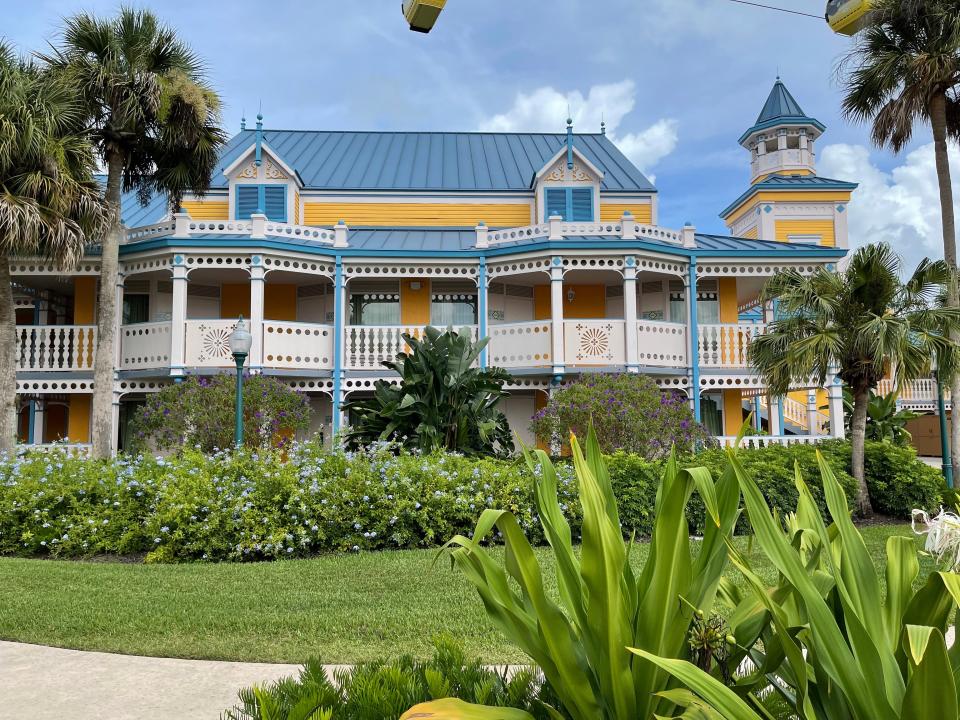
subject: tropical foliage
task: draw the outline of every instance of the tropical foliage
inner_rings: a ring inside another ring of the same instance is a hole
[[[805,720],[930,718],[958,718],[958,688],[955,678],[960,666],[960,655],[948,650],[944,637],[960,599],[960,576],[946,572],[932,573],[922,587],[914,587],[920,567],[912,538],[892,537],[887,542],[884,578],[878,572],[861,536],[849,518],[845,498],[827,463],[821,460],[821,473],[833,524],[829,526],[815,505],[799,471],[796,480],[799,497],[796,512],[786,517],[784,526],[767,506],[757,485],[734,456],[730,463],[741,490],[757,542],[779,572],[779,584],[768,588],[731,546],[731,560],[743,576],[746,590],[724,579],[719,596],[730,606],[731,658],[734,664],[748,658],[755,669],[729,684],[685,661],[639,649],[634,652],[663,668],[728,720],[753,720],[766,716],[752,700],[757,692],[768,687],[783,697],[793,715]]]
[[[208,377],[191,377],[163,388],[147,397],[145,404],[137,411],[132,427],[130,451],[156,450],[174,450],[184,447],[193,447],[208,453],[231,446],[234,441],[235,419],[235,378],[227,373]],[[244,442],[248,447],[261,449],[287,446],[296,433],[307,429],[310,418],[310,406],[306,396],[290,387],[277,378],[263,375],[245,376],[243,387],[244,413]]]
[[[711,613],[738,511],[739,495],[734,474],[727,470],[716,484],[706,469],[680,470],[673,458],[667,463],[657,501],[649,556],[639,576],[633,573],[610,479],[594,432],[588,434],[585,455],[573,435],[570,442],[582,511],[582,546],[574,552],[572,533],[558,500],[556,470],[543,450],[525,457],[535,476],[535,506],[555,562],[558,600],[548,590],[543,570],[516,517],[510,511],[486,509],[480,517],[472,537],[456,536],[449,543],[451,558],[476,588],[491,618],[507,637],[534,660],[557,696],[559,716],[579,720],[649,718],[672,706],[669,700],[657,694],[668,689],[670,680],[654,664],[633,659],[626,649],[636,645],[663,657],[686,657],[690,651],[687,636],[693,616]],[[684,515],[685,505],[696,487],[712,519],[695,551]],[[505,545],[505,567],[496,562],[482,544],[496,528]]]
[[[111,210],[111,224],[102,245],[97,346],[95,360],[92,428],[94,453],[103,458],[111,454],[113,365],[116,346],[118,255],[123,238],[121,190],[136,190],[144,204],[154,192],[168,195],[171,209],[176,211],[186,190],[201,196],[207,189],[226,135],[220,127],[220,99],[205,81],[203,64],[170,27],[164,26],[150,11],[122,8],[114,18],[104,19],[82,13],[66,19],[61,43],[42,57],[49,67],[80,93],[85,102],[82,120],[92,128],[93,145],[107,171],[105,196]]]
[[[682,394],[662,391],[651,378],[637,374],[591,374],[568,382],[553,391],[547,404],[533,416],[531,428],[538,440],[549,446],[573,434],[584,435],[592,422],[601,448],[606,454],[620,450],[652,459],[667,457],[674,446],[681,452],[690,452],[696,443],[706,443],[709,434],[696,421],[686,399]]]
[[[922,414],[897,406],[899,394],[896,390],[884,395],[879,395],[871,389],[868,402],[865,435],[867,440],[890,443],[900,446],[907,446],[913,437],[906,428],[907,423]],[[850,434],[854,407],[853,395],[848,389],[844,387],[843,402],[846,433]]]
[[[879,147],[888,146],[898,153],[910,143],[916,123],[929,123],[932,130],[940,203],[944,261],[956,273],[957,259],[954,205],[947,139],[960,139],[960,7],[955,0],[873,0],[868,27],[859,33],[852,49],[840,67],[845,89],[843,111],[849,119],[872,122],[872,138]],[[960,307],[957,283],[952,282],[947,293],[947,307]],[[955,397],[960,395],[960,373],[951,372],[949,384]],[[960,423],[953,423],[953,447],[960,447]],[[955,475],[960,476],[960,457],[954,454]]]
[[[16,439],[16,352],[13,283],[9,273],[10,256],[21,254],[48,257],[66,271],[79,260],[86,244],[98,239],[106,223],[106,213],[92,174],[95,166],[86,130],[80,97],[75,87],[34,64],[17,57],[9,46],[0,41],[0,451],[11,449]]]
[[[351,447],[361,447],[377,441],[391,441],[426,452],[445,450],[482,455],[512,453],[514,446],[506,417],[498,408],[499,400],[507,395],[502,385],[510,376],[500,368],[481,369],[475,366],[489,338],[473,342],[467,329],[461,332],[426,327],[422,339],[405,333],[403,338],[410,351],[400,353],[395,360],[382,363],[400,376],[399,386],[383,380],[376,381],[373,397],[349,402],[344,409],[353,416],[346,438]]]
[[[415,704],[434,699],[451,698],[444,703],[446,711],[462,713],[443,716],[468,720],[471,716],[465,713],[468,703],[482,703],[499,708],[497,718],[501,720],[548,719],[539,699],[549,697],[550,689],[541,687],[532,669],[521,669],[507,678],[505,673],[485,668],[479,660],[468,661],[459,645],[448,636],[434,639],[435,652],[430,661],[420,661],[405,657],[385,662],[370,662],[336,671],[331,679],[318,659],[311,659],[305,664],[297,678],[285,678],[269,685],[246,688],[239,692],[240,704],[223,714],[223,720],[386,720],[409,716],[403,712]]]
[[[905,282],[900,280],[900,259],[885,243],[860,247],[841,272],[821,267],[807,277],[794,270],[780,271],[767,282],[761,294],[763,300],[778,302],[778,317],[750,344],[749,359],[763,376],[772,393],[783,395],[793,386],[809,385],[812,378],[821,388],[833,380],[834,373],[848,386],[854,399],[851,424],[852,474],[859,484],[856,508],[863,516],[872,514],[864,469],[864,447],[870,392],[890,369],[899,383],[929,375],[932,357],[949,359],[955,346],[949,334],[960,327],[960,310],[935,306],[934,302],[952,275],[944,261],[923,260]]]

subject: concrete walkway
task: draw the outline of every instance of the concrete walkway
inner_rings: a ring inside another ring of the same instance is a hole
[[[221,712],[237,703],[237,691],[244,686],[266,683],[298,672],[298,665],[191,660],[144,657],[72,650],[0,641],[0,720],[154,720],[217,720]]]

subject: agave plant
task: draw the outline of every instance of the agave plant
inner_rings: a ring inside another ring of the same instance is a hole
[[[692,617],[711,612],[726,559],[726,548],[738,515],[739,495],[735,476],[728,470],[716,484],[707,469],[680,470],[674,458],[669,459],[656,502],[656,517],[648,558],[639,575],[634,574],[619,518],[617,504],[595,433],[589,430],[585,455],[574,435],[570,441],[583,511],[581,552],[574,550],[572,533],[558,501],[556,471],[544,451],[523,452],[535,476],[535,505],[555,562],[559,603],[547,592],[542,568],[515,516],[504,510],[486,510],[479,519],[473,537],[456,536],[446,546],[453,560],[477,590],[491,619],[513,642],[536,662],[560,706],[551,710],[551,717],[581,720],[650,718],[675,705],[675,698],[656,694],[667,690],[672,680],[656,665],[628,653],[628,646],[641,647],[660,657],[687,657],[690,651],[687,641]],[[700,492],[711,518],[698,549],[690,539],[684,508],[695,488]],[[482,545],[495,528],[502,535],[505,546],[505,567],[500,565]],[[492,720],[500,716],[494,713],[471,716]],[[429,704],[422,709],[427,712],[436,709]]]
[[[763,685],[780,694],[800,720],[896,720],[912,718],[958,718],[958,674],[960,670],[960,648],[948,649],[944,638],[949,620],[960,603],[960,576],[950,572],[933,572],[922,587],[914,589],[920,566],[912,537],[890,537],[886,549],[886,593],[881,593],[881,581],[861,535],[850,519],[846,499],[827,462],[819,458],[825,496],[833,523],[828,528],[798,470],[795,478],[799,496],[796,512],[782,525],[766,504],[756,483],[731,455],[730,463],[744,496],[745,505],[759,545],[781,574],[777,587],[766,587],[731,546],[730,557],[745,579],[747,592],[743,595],[726,583],[721,594],[735,605],[729,617],[740,657],[749,657],[756,669],[728,688],[720,679],[687,662],[641,648],[633,651],[667,671],[691,690],[682,699],[704,705],[727,720],[752,720],[771,717],[749,700]]]
[[[373,396],[348,403],[344,408],[356,416],[346,438],[352,446],[363,446],[378,441],[398,441],[426,452],[442,449],[470,454],[511,454],[514,448],[507,419],[497,406],[501,398],[508,394],[502,388],[509,375],[500,368],[480,369],[474,365],[490,338],[473,342],[467,329],[457,332],[450,328],[444,331],[427,326],[421,339],[405,333],[403,338],[410,351],[398,354],[396,360],[382,363],[400,376],[400,385],[395,385],[382,380],[376,382]]]

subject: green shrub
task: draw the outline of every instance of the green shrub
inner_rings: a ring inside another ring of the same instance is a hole
[[[210,377],[191,377],[168,386],[150,395],[134,417],[131,436],[131,449],[135,452],[150,448],[162,450],[175,450],[182,447],[197,447],[207,452],[234,445],[235,417],[235,375],[221,374]],[[256,448],[279,447],[287,444],[294,435],[308,427],[310,409],[306,396],[291,388],[277,378],[261,375],[252,375],[245,378],[243,390],[244,410],[244,441],[247,446]]]
[[[395,720],[414,704],[447,697],[456,697],[468,702],[524,709],[538,719],[547,720],[548,716],[539,700],[552,697],[550,688],[541,686],[533,670],[521,669],[507,679],[503,673],[484,668],[480,660],[467,661],[461,647],[449,637],[434,640],[435,651],[432,659],[424,662],[405,657],[387,662],[368,662],[337,672],[333,683],[328,678],[320,661],[313,658],[306,663],[297,678],[285,678],[267,686],[246,688],[239,692],[240,704],[222,714],[225,720],[271,720],[275,718],[314,718],[312,712],[327,710],[335,720]],[[300,714],[290,714],[296,706]]]
[[[685,397],[671,391],[663,392],[650,377],[629,373],[620,375],[594,374],[583,376],[566,383],[552,393],[548,405],[533,416],[531,430],[542,443],[565,442],[571,432],[583,437],[592,423],[602,450],[607,454],[620,450],[650,458],[664,458],[675,446],[681,451],[692,449],[695,442],[707,442],[709,438],[703,427],[696,422]]]

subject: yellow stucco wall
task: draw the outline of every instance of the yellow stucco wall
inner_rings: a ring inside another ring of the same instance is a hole
[[[69,396],[69,406],[67,435],[70,442],[79,443],[86,443],[90,441],[90,433],[91,395],[73,394]]]
[[[342,219],[347,225],[366,226],[396,226],[400,227],[443,226],[475,227],[481,220],[489,227],[511,227],[531,224],[531,205],[527,203],[384,203],[362,202],[336,203],[330,202],[304,202],[304,221],[305,225],[332,226]]]
[[[735,436],[739,431],[743,422],[742,394],[740,390],[722,390],[723,402],[723,412],[724,434],[730,436]]]
[[[201,200],[183,201],[181,205],[184,211],[188,213],[190,217],[196,220],[229,220],[228,211],[228,200],[208,200]]]
[[[563,284],[563,314],[565,319],[591,319],[604,318],[606,314],[606,291],[604,285]],[[551,290],[549,285],[534,286],[534,316],[536,320],[543,320],[551,318]],[[575,293],[572,301],[568,299],[568,293],[571,289]]]
[[[652,204],[624,204],[601,202],[600,209],[600,222],[610,222],[617,221],[621,219],[625,211],[630,211],[638,223],[649,224],[652,222]]]
[[[721,323],[737,323],[739,318],[736,277],[720,277],[718,281],[719,318]]]
[[[97,278],[93,276],[78,276],[73,278],[74,286],[74,325],[94,324],[96,320],[95,312],[97,285]]]
[[[294,224],[300,224],[301,212],[300,208],[301,204],[301,197],[299,192],[296,191],[294,201]]]
[[[813,192],[779,191],[764,191],[752,196],[746,199],[743,204],[733,210],[723,218],[728,225],[733,223],[746,213],[752,211],[759,202],[849,202],[851,191],[823,191]]]
[[[405,325],[423,326],[430,324],[431,302],[430,279],[403,279],[400,286],[400,299],[401,323]],[[419,289],[415,289],[411,286],[415,283],[419,283]]]
[[[743,232],[740,236],[744,238],[757,239],[759,230],[758,226],[754,226]]]
[[[238,284],[224,284],[221,286],[220,305],[220,319],[235,319],[241,314],[246,318],[250,318],[250,286],[246,283]]]
[[[790,235],[820,235],[820,245],[831,247],[835,246],[835,240],[834,223],[832,219],[816,220],[810,219],[802,220],[775,220],[776,241],[787,242]]]
[[[264,289],[264,319],[280,321],[297,321],[297,286],[292,284],[267,284]]]

